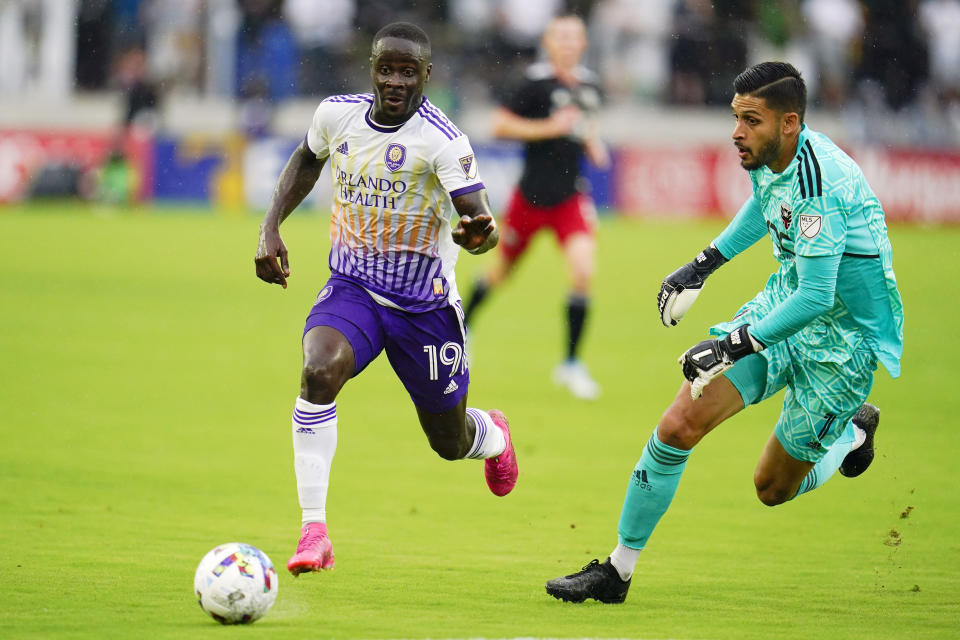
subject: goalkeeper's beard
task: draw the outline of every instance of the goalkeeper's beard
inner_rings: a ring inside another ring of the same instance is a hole
[[[781,149],[781,142],[779,137],[774,137],[760,148],[758,154],[752,154],[755,159],[751,163],[746,160],[741,161],[741,166],[746,170],[750,171],[758,169],[775,161],[779,157]]]

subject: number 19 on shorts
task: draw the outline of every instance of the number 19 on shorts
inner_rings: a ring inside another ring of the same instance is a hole
[[[462,345],[455,342],[448,341],[439,347],[432,345],[424,345],[423,350],[427,355],[429,374],[429,379],[434,381],[439,379],[439,370],[441,365],[449,368],[449,377],[464,373],[466,369],[466,365]]]

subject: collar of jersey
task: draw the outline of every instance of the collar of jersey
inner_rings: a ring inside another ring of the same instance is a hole
[[[397,125],[388,126],[379,124],[374,121],[371,116],[373,107],[373,103],[372,102],[365,114],[365,121],[369,127],[378,132],[385,133],[392,133],[397,131],[405,125],[413,116],[407,120]],[[421,106],[426,99],[421,97]]]
[[[801,125],[801,130],[798,137],[797,152],[795,155],[794,160],[798,158],[801,151],[804,145],[808,138],[808,133],[809,131],[806,124]]]
[[[796,152],[794,157],[790,164],[784,171],[783,174],[787,173],[789,169],[799,162],[800,155],[808,138],[808,133],[807,124],[802,124],[800,134],[799,132]]]

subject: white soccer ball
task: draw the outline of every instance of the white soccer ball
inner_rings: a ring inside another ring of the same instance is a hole
[[[278,587],[278,577],[270,559],[262,550],[248,544],[234,542],[219,545],[205,555],[197,567],[194,582],[194,590],[201,608],[221,624],[249,624],[262,617],[272,606],[276,598]]]

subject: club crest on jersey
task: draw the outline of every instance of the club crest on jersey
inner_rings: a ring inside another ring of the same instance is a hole
[[[466,178],[471,179],[476,176],[476,165],[473,154],[459,158],[459,162]]]
[[[799,220],[800,230],[803,236],[809,238],[813,238],[820,233],[822,223],[822,219],[820,215],[800,215]]]
[[[389,171],[394,172],[400,169],[404,163],[406,155],[406,150],[403,145],[396,143],[392,143],[387,146],[384,158],[385,165]]]
[[[780,211],[781,217],[785,230],[789,230],[790,226],[792,222],[792,211],[786,203],[781,203]]]

